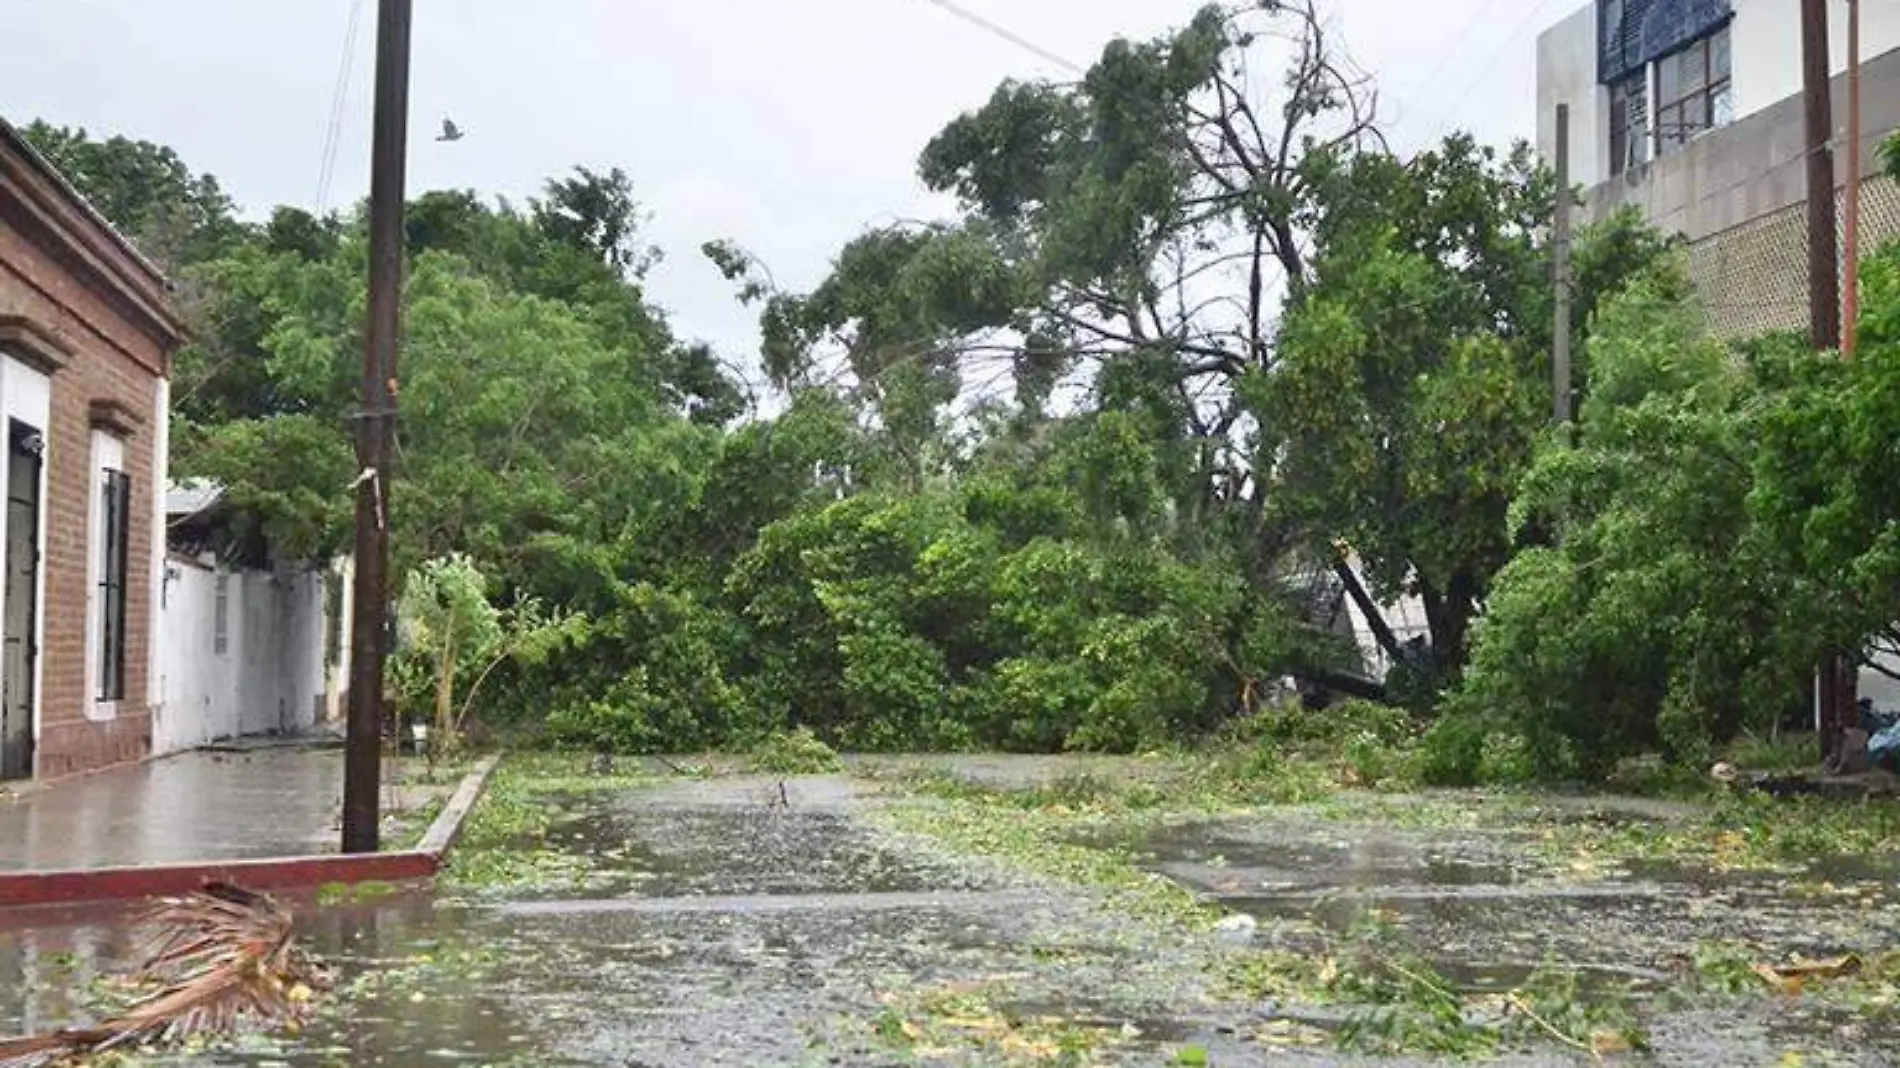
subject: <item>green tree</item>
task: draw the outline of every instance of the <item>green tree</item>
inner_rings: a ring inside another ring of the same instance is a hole
[[[1309,157],[1314,276],[1281,330],[1277,364],[1246,390],[1260,427],[1257,468],[1273,471],[1276,499],[1319,551],[1342,543],[1357,554],[1382,601],[1415,594],[1423,604],[1440,669],[1455,673],[1464,663],[1469,627],[1486,600],[1492,578],[1515,551],[1504,520],[1551,407],[1548,227],[1556,189],[1523,144],[1504,157],[1458,135],[1406,162],[1370,153],[1342,160]],[[1668,246],[1630,213],[1578,237],[1578,333],[1586,333],[1597,302],[1654,262]]]
[[[107,219],[162,268],[171,271],[210,258],[242,239],[245,230],[235,217],[235,206],[213,176],[194,174],[172,148],[117,136],[102,141],[94,139],[82,128],[68,128],[34,120],[20,133]]]
[[[1310,2],[1206,8],[1180,32],[1149,43],[1113,42],[1076,86],[1004,83],[985,106],[952,122],[925,148],[919,168],[928,187],[956,195],[968,215],[956,224],[901,226],[868,234],[847,245],[829,279],[810,295],[769,300],[763,314],[769,370],[782,381],[809,380],[814,367],[838,357],[901,439],[925,432],[917,407],[948,404],[980,363],[1013,369],[1018,403],[1039,408],[1054,383],[1075,372],[1092,379],[1113,406],[1137,406],[1161,416],[1148,430],[1166,441],[1168,489],[1193,527],[1214,502],[1216,483],[1245,484],[1247,458],[1233,447],[1241,412],[1232,387],[1248,370],[1272,363],[1272,325],[1280,295],[1304,286],[1307,270],[1300,232],[1304,155],[1316,144],[1342,151],[1375,144],[1367,93],[1335,60],[1321,16]],[[1250,78],[1245,71],[1274,69],[1283,57],[1292,63],[1287,78]],[[906,411],[891,420],[884,393],[900,395]],[[884,381],[901,372],[910,380],[898,387]],[[1222,290],[1241,278],[1240,294]]]
[[[1573,433],[1545,441],[1512,509],[1514,526],[1536,520],[1552,532],[1554,544],[1523,551],[1497,576],[1467,676],[1437,741],[1466,740],[1464,753],[1445,759],[1440,774],[1456,780],[1474,775],[1480,755],[1471,746],[1487,729],[1528,740],[1536,771],[1548,776],[1602,775],[1621,757],[1657,750],[1693,765],[1743,728],[1763,729],[1800,704],[1828,626],[1812,614],[1787,610],[1812,583],[1813,561],[1779,554],[1774,533],[1792,498],[1776,480],[1796,419],[1813,432],[1834,419],[1831,397],[1808,386],[1818,361],[1795,346],[1766,343],[1740,353],[1707,337],[1681,267],[1672,265],[1606,302],[1587,348],[1591,387]]]

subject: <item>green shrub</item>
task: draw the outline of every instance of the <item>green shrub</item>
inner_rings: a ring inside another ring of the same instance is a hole
[[[1771,772],[1792,772],[1806,770],[1816,766],[1818,745],[1813,734],[1785,735],[1772,741],[1749,732],[1736,740],[1728,747],[1725,755],[1727,761],[1745,770]]]
[[[1475,716],[1453,712],[1439,719],[1425,734],[1421,743],[1418,768],[1421,779],[1430,785],[1463,787],[1476,785],[1480,780],[1480,771],[1488,728]]]
[[[751,767],[754,771],[790,775],[831,773],[843,769],[843,763],[837,752],[819,738],[807,727],[801,726],[788,731],[778,731],[768,735],[752,746],[749,754]]]
[[[1359,785],[1370,787],[1376,786],[1392,778],[1401,763],[1391,745],[1373,733],[1368,731],[1360,733],[1348,741],[1345,748],[1345,759]]]
[[[632,754],[664,751],[674,746],[676,735],[668,717],[669,702],[649,692],[644,671],[636,669],[635,673],[598,698],[579,701],[557,707],[547,718],[547,737],[557,747]]]
[[[1540,753],[1524,735],[1501,730],[1487,732],[1481,742],[1476,773],[1479,783],[1498,785],[1512,785],[1529,783],[1541,777],[1560,778],[1566,763],[1561,757],[1553,758],[1550,752]]]
[[[1077,661],[1030,657],[1004,659],[981,685],[981,703],[988,728],[984,733],[1006,749],[1045,752],[1060,749],[1099,693],[1099,688],[1089,677],[1085,667]]]

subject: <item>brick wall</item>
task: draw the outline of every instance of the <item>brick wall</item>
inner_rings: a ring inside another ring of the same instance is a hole
[[[151,710],[147,670],[154,577],[150,568],[155,487],[154,428],[167,414],[153,410],[156,379],[167,365],[169,340],[137,318],[97,265],[113,246],[100,243],[98,225],[75,213],[52,217],[55,225],[37,224],[22,205],[29,195],[46,193],[31,186],[32,172],[6,169],[7,159],[0,153],[0,321],[22,321],[49,341],[57,366],[50,366],[51,425],[46,428],[46,532],[42,558],[45,580],[39,632],[42,671],[37,766],[40,778],[55,778],[141,758],[151,751]],[[105,422],[124,438],[125,469],[131,480],[130,569],[127,582],[125,695],[112,718],[94,722],[87,714],[93,695],[87,692],[87,605],[91,580],[90,509],[97,487],[91,452],[92,429]],[[91,226],[92,248],[80,251],[60,229]]]

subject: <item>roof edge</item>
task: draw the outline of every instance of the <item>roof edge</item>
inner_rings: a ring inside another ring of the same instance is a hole
[[[35,147],[5,117],[0,117],[0,141],[4,141],[62,193],[130,259],[143,270],[156,285],[168,292],[173,288],[166,274],[140,250],[78,190],[76,186]]]

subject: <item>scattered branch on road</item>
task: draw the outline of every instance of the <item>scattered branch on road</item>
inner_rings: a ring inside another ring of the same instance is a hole
[[[150,954],[137,972],[137,980],[158,990],[123,1014],[88,1028],[69,1028],[38,1035],[0,1041],[0,1068],[37,1068],[70,1058],[149,1044],[173,1044],[200,1034],[232,1034],[249,1018],[271,1025],[300,1022],[307,1014],[314,994],[326,982],[294,942],[292,914],[273,899],[229,884],[214,883],[192,896],[161,901],[148,920],[158,929]]]

